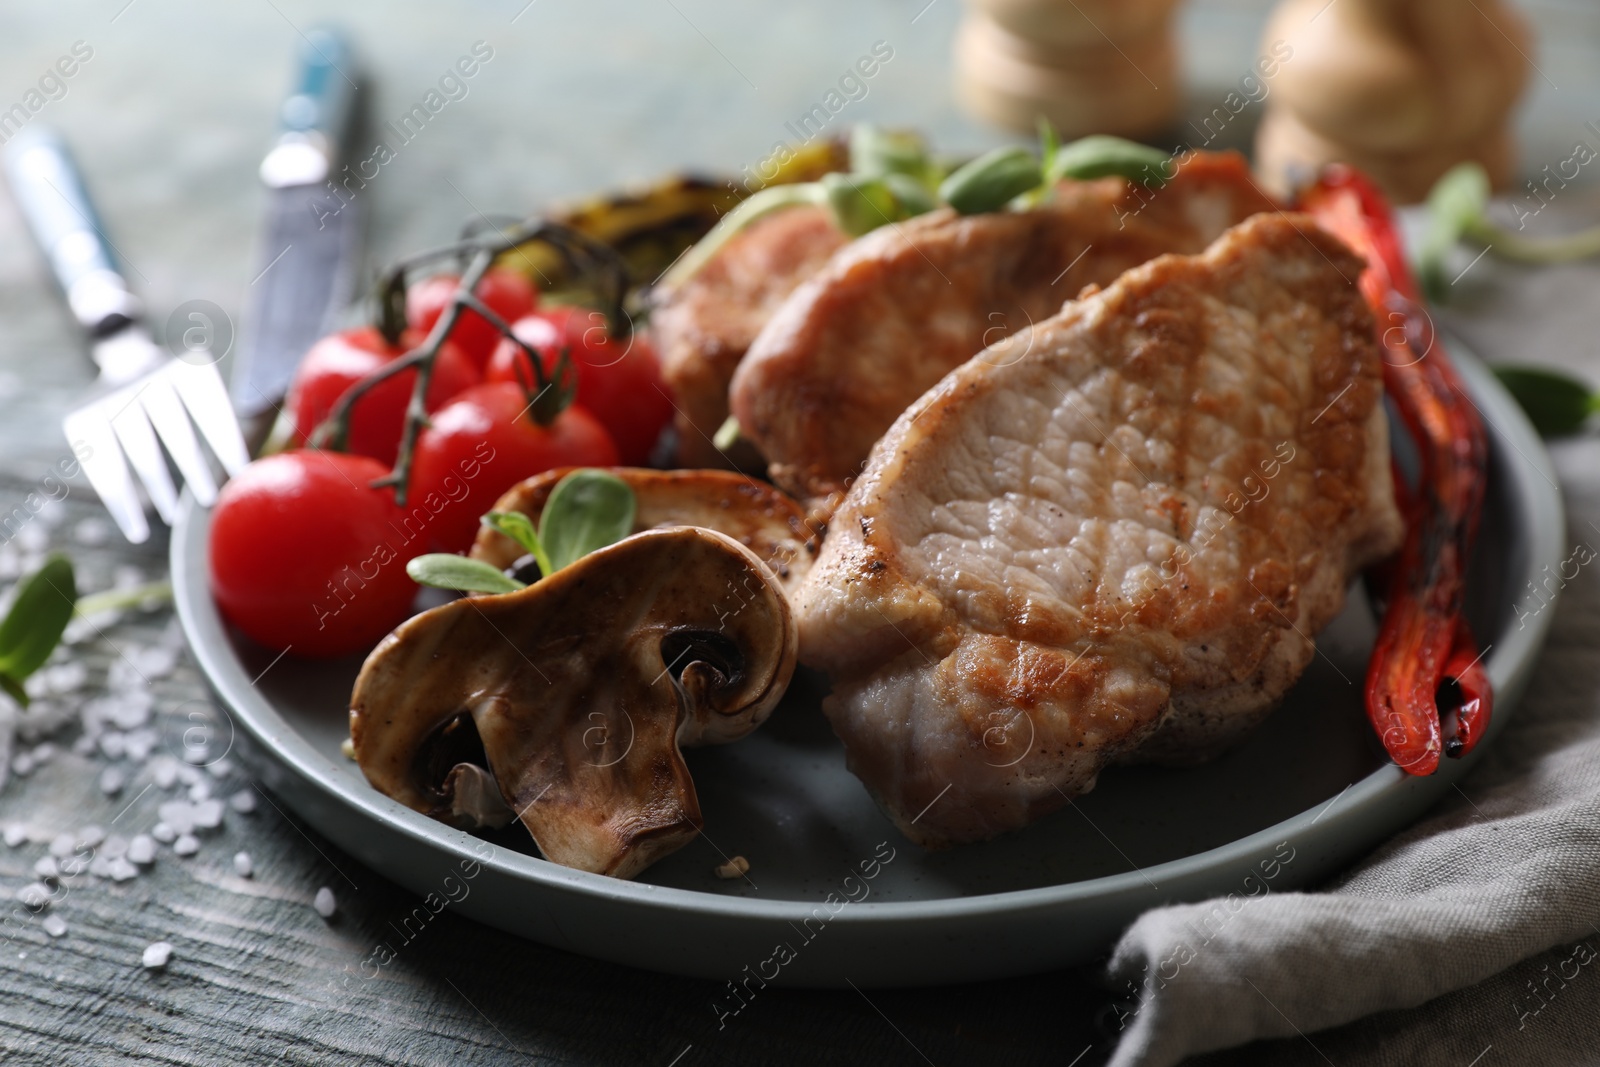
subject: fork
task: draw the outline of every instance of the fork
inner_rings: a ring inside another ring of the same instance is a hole
[[[168,454],[194,498],[205,507],[215,502],[217,483],[201,437],[229,475],[237,474],[250,461],[245,443],[209,343],[188,348],[176,358],[158,347],[141,321],[142,307],[115,264],[119,259],[99,220],[62,138],[42,126],[28,126],[6,144],[5,170],[22,214],[47,257],[75,318],[92,340],[92,357],[99,370],[98,398],[64,416],[63,427],[74,454],[105,508],[130,542],[143,543],[151,533],[130,463],[160,520],[171,526],[177,515],[178,491],[167,462]],[[207,322],[201,331],[209,340],[215,324]]]

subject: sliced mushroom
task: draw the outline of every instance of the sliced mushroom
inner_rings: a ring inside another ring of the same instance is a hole
[[[485,808],[480,798],[459,795],[491,775],[501,798],[529,830],[547,860],[625,879],[694,838],[702,824],[698,799],[679,746],[735,741],[769,716],[793,676],[798,638],[786,596],[773,571],[746,547],[716,531],[683,525],[634,534],[514,593],[462,598],[414,617],[385,639],[366,660],[351,697],[351,735],[359,764],[372,786],[414,809],[460,826]]]
[[[663,471],[640,468],[609,468],[609,472],[624,480],[634,491],[636,499],[635,531],[678,525],[697,526],[719,531],[749,548],[777,574],[785,588],[792,593],[808,571],[821,541],[821,528],[807,521],[806,511],[796,501],[767,483],[734,472],[715,470],[685,470]],[[552,489],[572,468],[547,471],[515,486],[500,498],[493,510],[521,512],[537,523]],[[505,570],[520,560],[524,550],[504,534],[485,528],[480,530],[470,556]]]

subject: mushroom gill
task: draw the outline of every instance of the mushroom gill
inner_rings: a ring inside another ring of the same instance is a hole
[[[726,535],[691,525],[635,533],[513,593],[463,598],[417,616],[393,632],[368,656],[351,696],[351,735],[359,765],[372,785],[410,808],[458,825],[490,824],[499,810],[480,795],[490,775],[506,808],[527,827],[547,860],[627,879],[695,837],[702,823],[698,799],[679,746],[734,741],[759,726],[780,699],[796,667],[797,632],[779,580],[755,554]]]

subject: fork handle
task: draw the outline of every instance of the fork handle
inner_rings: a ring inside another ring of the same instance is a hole
[[[142,309],[116,265],[116,260],[80,175],[61,137],[54,131],[36,123],[22,130],[6,144],[5,168],[11,188],[23,216],[44,253],[77,321],[96,339],[114,333],[138,318]]]

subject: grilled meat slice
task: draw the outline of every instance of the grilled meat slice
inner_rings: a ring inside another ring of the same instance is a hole
[[[829,673],[835,689],[824,706],[856,772],[907,836],[930,846],[977,840],[1022,826],[1092,788],[1101,769],[1162,731],[1171,750],[1206,751],[1252,727],[1283,695],[1314,655],[1313,636],[1340,611],[1349,577],[1397,546],[1403,527],[1394,503],[1373,318],[1355,284],[1363,263],[1305,216],[1260,214],[1227,232],[1200,257],[1162,256],[961,365],[899,417],[838,509],[799,599],[802,660]]]
[[[746,441],[725,455],[713,446],[712,438],[728,416],[728,385],[747,348],[774,311],[799,284],[817,272],[849,239],[834,223],[831,215],[824,207],[793,207],[758,221],[723,248],[700,272],[676,290],[660,294],[650,322],[662,359],[663,376],[676,396],[680,464],[689,467],[740,467],[759,471],[762,461]]]
[[[816,504],[843,490],[862,468],[871,447],[908,405],[950,371],[990,344],[1053,315],[1087,284],[1106,285],[1128,269],[1163,253],[1198,253],[1230,226],[1255,213],[1276,208],[1254,185],[1241,156],[1203,153],[1186,158],[1168,185],[1155,191],[1114,178],[1060,184],[1054,202],[1034,210],[962,216],[943,210],[876,231],[853,243],[789,298],[763,328],[733,378],[731,400],[743,432],[770,462],[770,476],[790,492]]]

